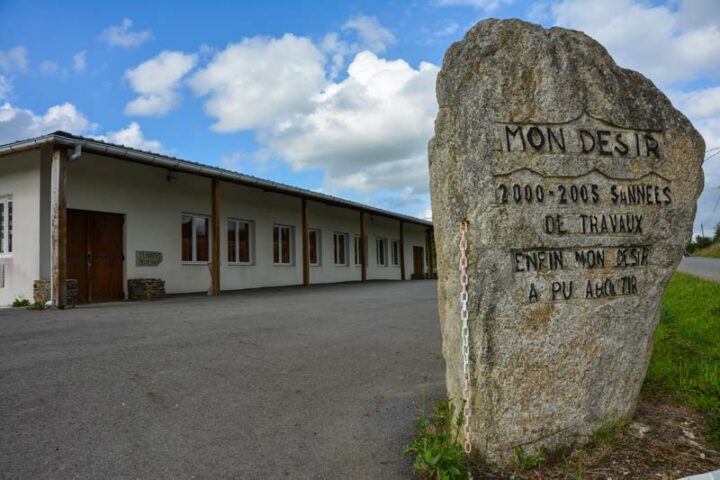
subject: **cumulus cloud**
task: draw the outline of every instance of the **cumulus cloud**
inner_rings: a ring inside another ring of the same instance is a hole
[[[194,67],[197,61],[197,55],[179,52],[163,51],[155,57],[146,61],[134,68],[126,71],[125,76],[133,90],[141,94],[125,106],[124,113],[128,115],[151,116],[158,116],[166,114],[179,103],[181,97],[177,90],[181,79]]]
[[[138,122],[131,122],[126,128],[108,132],[104,135],[94,136],[99,140],[138,149],[160,153],[164,152],[164,148],[160,141],[154,140],[146,139]]]
[[[227,132],[266,127],[281,117],[304,111],[310,106],[310,98],[325,85],[324,55],[309,39],[288,34],[278,38],[256,37],[245,39],[239,43],[230,45],[215,55],[208,65],[190,78],[189,83],[198,95],[208,97],[205,106],[206,113],[218,120],[212,127],[217,132]]]
[[[151,30],[135,31],[130,30],[133,24],[132,20],[128,18],[124,18],[120,25],[112,26],[102,31],[99,38],[113,47],[120,47],[127,48],[139,46],[152,38]]]
[[[369,50],[376,53],[381,53],[385,51],[388,45],[395,43],[396,39],[393,33],[389,30],[381,25],[377,17],[361,15],[358,15],[351,18],[342,26],[342,30],[346,31],[350,30],[356,32],[360,40],[361,48]]]
[[[556,24],[584,31],[602,43],[620,65],[640,71],[655,81],[665,85],[690,80],[702,74],[720,72],[720,29],[716,23],[699,22],[694,9],[673,11],[668,6],[646,3],[637,3],[632,0],[566,0],[553,6],[552,10]],[[683,2],[685,7],[693,2]]]
[[[280,157],[288,161],[296,170],[321,169],[325,172],[324,191],[335,192],[347,188],[367,194],[389,190],[405,196],[408,201],[420,201],[420,197],[427,194],[428,178],[426,159],[426,145],[433,132],[433,122],[437,108],[434,95],[434,88],[438,67],[424,62],[416,70],[402,60],[390,61],[379,58],[370,51],[359,53],[347,69],[348,77],[341,82],[328,85],[322,93],[313,97],[311,109],[278,122],[259,137]]]
[[[0,66],[6,73],[17,72],[23,73],[27,71],[29,65],[29,61],[27,57],[27,49],[22,46],[17,46],[5,51],[0,51]]]
[[[77,134],[84,134],[89,133],[96,129],[97,125],[89,121],[73,104],[67,103],[50,107],[44,114],[38,115],[31,110],[14,107],[10,103],[6,102],[0,106],[0,143],[5,143],[46,134],[58,130],[62,130]]]

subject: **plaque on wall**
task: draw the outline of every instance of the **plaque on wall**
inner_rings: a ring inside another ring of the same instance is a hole
[[[158,266],[162,261],[163,257],[162,252],[152,251],[136,251],[136,266],[140,267],[145,266]]]

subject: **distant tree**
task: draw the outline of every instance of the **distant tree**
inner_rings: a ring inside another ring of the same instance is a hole
[[[720,223],[718,223],[715,227],[713,240],[716,242],[719,242],[720,240]]]
[[[712,238],[699,235],[697,235],[695,241],[696,250],[697,249],[701,249],[711,245],[713,243],[713,239]]]

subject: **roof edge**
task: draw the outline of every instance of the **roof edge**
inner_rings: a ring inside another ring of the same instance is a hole
[[[63,131],[57,131],[46,135],[18,141],[0,146],[0,156],[38,148],[47,145],[59,144],[74,147],[78,145],[87,151],[120,159],[217,179],[261,189],[324,203],[343,208],[348,208],[395,219],[406,222],[428,227],[434,226],[431,221],[390,211],[329,195],[224,169],[203,164],[114,144],[71,134]]]

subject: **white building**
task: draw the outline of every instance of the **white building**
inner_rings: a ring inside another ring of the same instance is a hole
[[[168,293],[210,292],[260,287],[385,279],[407,279],[432,275],[431,253],[432,224],[427,221],[213,167],[57,132],[44,136],[0,146],[0,305],[8,305],[18,298],[32,299],[35,280],[50,280],[53,304],[64,306],[67,279],[78,280],[78,301],[90,302],[126,299],[129,279],[162,278]]]

